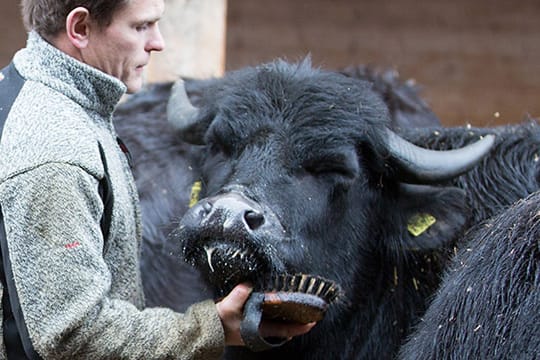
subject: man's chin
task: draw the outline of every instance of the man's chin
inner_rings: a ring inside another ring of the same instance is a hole
[[[123,81],[126,86],[127,90],[125,91],[129,94],[132,94],[137,92],[141,90],[143,86],[143,80],[142,76]]]
[[[127,83],[125,84],[127,88],[126,93],[129,94],[133,94],[141,90],[142,88],[142,82],[138,82],[140,83]]]

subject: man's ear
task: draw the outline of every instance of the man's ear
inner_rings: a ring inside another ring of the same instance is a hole
[[[68,38],[72,45],[79,49],[87,47],[90,27],[90,16],[89,12],[86,8],[82,7],[77,7],[71,11],[68,15],[66,19],[66,33]]]

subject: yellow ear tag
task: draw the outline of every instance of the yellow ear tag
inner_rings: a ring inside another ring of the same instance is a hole
[[[199,195],[201,191],[202,187],[202,185],[201,181],[195,181],[193,185],[192,185],[190,197],[189,207],[191,208],[192,207],[199,201]]]
[[[436,218],[430,214],[424,213],[420,214],[417,214],[410,218],[407,226],[408,230],[412,235],[416,237],[422,234],[428,229],[436,222]]]

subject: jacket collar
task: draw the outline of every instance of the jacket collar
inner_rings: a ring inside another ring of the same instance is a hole
[[[35,32],[31,31],[28,36],[27,47],[17,52],[14,58],[15,65],[22,76],[28,80],[37,81],[65,95],[86,109],[97,112],[105,117],[111,115],[127,88],[120,80],[77,60],[61,51],[49,43]]]

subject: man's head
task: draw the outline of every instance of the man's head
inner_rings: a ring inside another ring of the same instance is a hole
[[[128,92],[135,92],[141,88],[143,81],[143,69],[148,63],[152,51],[162,51],[164,44],[157,22],[161,18],[164,8],[164,0],[69,0],[65,1],[53,0],[22,0],[23,19],[27,30],[34,30],[52,44],[69,55],[122,81],[127,87]]]

